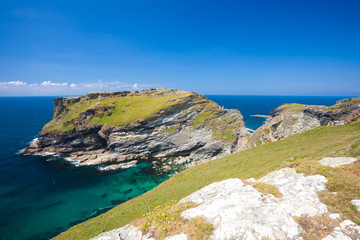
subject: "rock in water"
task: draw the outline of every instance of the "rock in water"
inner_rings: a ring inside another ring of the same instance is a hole
[[[251,146],[254,146],[265,143],[280,140],[294,134],[303,132],[319,126],[338,125],[342,125],[351,123],[360,119],[360,97],[356,98],[337,101],[335,105],[329,107],[325,106],[294,104],[285,104],[271,111],[269,119],[265,123],[265,124],[255,131],[251,138],[250,142]]]
[[[249,134],[245,127],[241,113],[237,110],[224,109],[205,97],[192,92],[171,89],[151,90],[102,93],[90,93],[81,97],[63,97],[54,99],[54,115],[53,120],[44,126],[38,137],[37,141],[24,150],[22,154],[29,154],[47,152],[67,153],[72,155],[67,159],[77,161],[80,165],[103,164],[112,164],[137,160],[162,157],[178,157],[182,156],[187,158],[185,162],[192,162],[205,161],[229,154],[248,147],[247,140]]]

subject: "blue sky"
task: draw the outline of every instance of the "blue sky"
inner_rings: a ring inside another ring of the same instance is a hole
[[[82,1],[52,0],[24,1],[1,1],[0,16],[0,96],[61,95],[75,95],[96,91],[112,91],[151,88],[178,88],[205,94],[263,95],[329,95],[356,96],[360,94],[360,1],[255,1],[210,1],[165,0],[159,1],[118,0],[114,1]]]

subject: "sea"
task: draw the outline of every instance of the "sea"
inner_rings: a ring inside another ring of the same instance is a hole
[[[135,167],[124,169],[114,172],[101,172],[93,167],[78,167],[61,158],[54,156],[23,156],[18,153],[33,141],[44,125],[52,119],[53,111],[53,97],[0,97],[0,239],[9,240],[17,239],[28,240],[35,240],[49,239],[77,224],[107,211],[115,206],[140,195],[152,189],[170,177],[174,172],[158,172],[151,163],[140,163]],[[263,124],[266,118],[253,117],[254,113],[267,115],[273,109],[285,103],[294,103],[324,105],[328,106],[333,105],[336,101],[348,97],[340,96],[323,97],[295,96],[249,96],[207,95],[208,98],[227,108],[239,109],[243,116],[247,128],[254,130]]]

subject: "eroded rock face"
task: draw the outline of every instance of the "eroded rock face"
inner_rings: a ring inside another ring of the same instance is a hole
[[[71,154],[68,160],[77,161],[79,165],[102,164],[114,164],[136,160],[145,160],[150,158],[169,157],[186,157],[182,162],[195,163],[212,159],[229,154],[248,147],[247,138],[250,134],[246,129],[241,113],[237,110],[224,109],[201,95],[194,93],[171,89],[159,90],[154,89],[135,92],[93,93],[82,97],[68,98],[55,98],[54,119],[44,127],[36,142],[22,152],[28,154],[47,152],[54,152]],[[141,112],[134,114],[140,103],[149,107],[142,108]],[[147,115],[147,111],[154,112]],[[149,101],[143,101],[144,97]],[[115,121],[117,116],[119,122]]]
[[[270,114],[270,118],[258,129],[254,133],[251,138],[251,145],[254,146],[265,143],[280,140],[294,134],[303,132],[320,126],[337,125],[342,125],[351,123],[360,119],[360,98],[356,98],[352,99],[346,99],[338,101],[336,104],[330,107],[310,105],[292,104],[286,104],[275,109]]]

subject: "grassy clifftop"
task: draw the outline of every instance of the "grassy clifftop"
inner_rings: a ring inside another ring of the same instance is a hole
[[[360,97],[355,98],[349,99],[349,101],[344,100],[340,101],[336,104],[332,106],[309,105],[294,103],[288,104],[284,104],[277,108],[278,110],[291,111],[302,111],[306,109],[307,108],[312,108],[324,111],[331,111],[342,110],[350,107],[356,104],[360,103]]]
[[[53,239],[88,239],[106,231],[120,227],[142,216],[159,205],[162,207],[173,204],[177,201],[211,183],[230,178],[247,179],[251,177],[258,178],[283,166],[289,166],[296,167],[298,171],[303,171],[307,174],[318,174],[319,172],[330,179],[327,188],[337,192],[337,195],[324,193],[321,200],[331,206],[331,210],[339,212],[344,217],[352,220],[359,224],[360,219],[356,211],[349,202],[349,198],[360,198],[360,179],[358,175],[359,161],[347,169],[333,169],[320,167],[317,162],[318,158],[329,156],[351,156],[360,157],[360,121],[348,125],[319,127],[300,134],[293,135],[283,140],[266,144],[227,156],[186,170],[178,174],[161,184],[153,190],[118,206],[104,214],[77,225]]]
[[[143,121],[153,116],[160,111],[175,105],[187,98],[191,96],[195,96],[195,93],[178,90],[171,91],[160,89],[158,90],[135,92],[131,92],[121,95],[100,95],[95,98],[91,94],[84,97],[76,98],[65,98],[65,101],[61,101],[62,107],[64,108],[58,116],[55,115],[53,120],[44,126],[43,131],[47,132],[56,131],[69,131],[86,122],[87,126],[91,126],[96,124],[100,125],[117,126],[128,124],[136,120]],[[89,115],[91,119],[87,119]]]
[[[141,91],[100,93],[91,93],[81,97],[76,97],[56,98],[54,101],[54,115],[53,120],[46,124],[43,128],[41,134],[54,133],[63,133],[71,131],[75,132],[88,129],[95,127],[101,127],[103,131],[114,126],[119,128],[129,126],[137,127],[145,124],[155,119],[160,120],[164,118],[171,118],[173,114],[181,112],[185,116],[187,114],[192,115],[191,123],[194,129],[205,128],[211,131],[215,139],[232,142],[236,139],[241,128],[244,128],[243,118],[238,110],[225,110],[214,102],[201,95],[191,92],[173,89],[153,89]],[[176,133],[179,127],[175,125],[163,131],[169,133]]]

